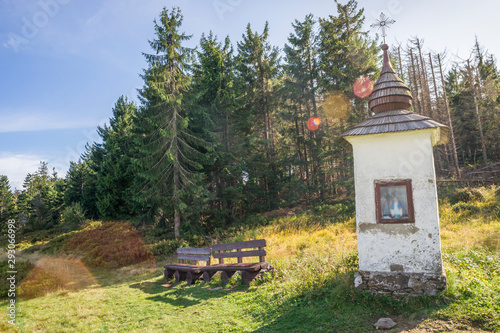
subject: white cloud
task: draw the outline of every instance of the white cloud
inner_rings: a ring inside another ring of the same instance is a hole
[[[54,168],[57,173],[58,177],[65,177],[69,167],[69,162],[64,158],[60,158],[56,160],[52,160],[46,156],[44,156],[33,154],[17,154],[6,152],[8,153],[0,153],[0,175],[5,175],[8,177],[12,192],[16,189],[22,190],[22,185],[28,173],[33,173],[38,170],[41,161],[48,162],[48,167],[51,175]]]
[[[20,154],[2,153],[0,156],[0,175],[6,175],[8,178],[11,186],[11,190],[17,189],[21,190],[23,182],[25,178],[28,173],[33,173],[37,170],[40,163],[43,159],[43,157],[35,155],[25,154]]]

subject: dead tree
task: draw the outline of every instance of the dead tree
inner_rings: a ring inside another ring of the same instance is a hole
[[[448,118],[448,125],[450,129],[450,133],[451,139],[453,157],[454,159],[457,178],[461,179],[461,171],[459,165],[457,152],[457,148],[454,134],[452,118],[447,95],[445,87],[445,82],[442,67],[441,56],[438,52],[437,57],[439,68],[440,73],[442,90],[444,102],[445,107]]]

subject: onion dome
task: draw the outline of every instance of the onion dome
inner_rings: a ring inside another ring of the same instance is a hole
[[[384,111],[401,110],[406,110],[410,108],[412,99],[411,91],[397,75],[394,70],[391,64],[388,53],[388,44],[382,44],[383,56],[383,66],[380,77],[375,84],[369,99],[369,108],[376,114]]]

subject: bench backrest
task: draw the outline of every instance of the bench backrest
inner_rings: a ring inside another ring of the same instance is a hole
[[[247,241],[231,243],[219,244],[212,245],[212,256],[217,259],[218,259],[220,264],[224,263],[224,258],[237,258],[238,263],[242,263],[242,257],[259,257],[259,262],[265,262],[266,250],[265,251],[266,243],[266,239],[261,239],[259,240]],[[249,250],[256,248],[258,250]]]
[[[211,250],[207,248],[178,248],[177,251],[177,256],[180,261],[184,264],[186,260],[192,261],[193,265],[197,265],[198,260],[199,261],[205,261],[207,266],[210,265],[210,258]]]

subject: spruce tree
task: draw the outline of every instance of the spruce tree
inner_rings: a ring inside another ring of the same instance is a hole
[[[54,226],[58,223],[60,212],[64,202],[64,193],[66,189],[66,184],[64,179],[58,177],[54,170],[51,176],[48,169],[48,164],[45,162],[40,162],[40,166],[35,173],[27,175],[23,183],[23,189],[18,198],[19,213],[23,216],[23,220],[27,221],[29,229],[37,230]]]
[[[317,51],[319,40],[316,30],[316,22],[311,14],[305,17],[303,23],[297,20],[292,24],[294,31],[289,37],[284,49],[285,56],[284,73],[284,83],[282,94],[284,107],[281,117],[289,120],[289,126],[284,128],[283,139],[287,140],[292,139],[295,143],[295,155],[287,157],[292,161],[294,170],[292,175],[306,180],[305,184],[309,189],[308,193],[302,193],[302,197],[307,194],[312,195],[311,190],[319,185],[320,181],[319,173],[321,172],[318,148],[321,144],[324,125],[324,116],[321,128],[315,131],[309,130],[306,125],[308,120],[312,117],[318,117],[318,84],[319,76],[318,55]],[[287,153],[286,149],[282,152]]]
[[[193,74],[193,82],[191,96],[192,107],[190,113],[193,120],[190,124],[192,131],[203,138],[213,149],[203,166],[203,172],[206,176],[207,188],[213,196],[210,202],[210,210],[204,213],[210,222],[205,226],[210,230],[217,227],[225,227],[239,217],[241,212],[241,203],[243,199],[242,186],[241,167],[235,155],[237,148],[237,141],[235,137],[235,110],[238,106],[234,84],[235,78],[233,48],[228,37],[222,43],[211,32],[207,35],[202,35]]]
[[[375,41],[371,40],[362,29],[365,18],[363,14],[364,9],[357,9],[357,1],[351,0],[346,4],[342,5],[336,1],[337,7],[337,16],[330,15],[328,19],[320,19],[321,30],[319,51],[320,55],[321,79],[321,85],[325,92],[341,91],[355,104],[348,123],[356,123],[368,116],[367,103],[354,95],[353,86],[356,79],[360,77],[369,77],[373,79],[379,71],[378,55],[379,51]]]
[[[358,98],[354,93],[353,85],[358,78],[367,77],[374,80],[379,70],[378,54],[379,50],[375,42],[368,37],[367,33],[362,31],[364,20],[363,9],[358,9],[356,0],[350,0],[347,4],[343,5],[336,1],[337,13],[336,17],[331,15],[326,19],[320,19],[320,40],[319,47],[320,69],[320,82],[322,95],[326,96],[340,93],[346,98],[350,111],[348,116],[332,121],[326,137],[331,138],[338,136],[348,127],[358,123],[367,117],[371,115],[367,105],[367,99]],[[332,185],[331,191],[336,194],[353,193],[352,156],[332,140],[328,140],[321,145],[321,155],[325,164],[329,165],[330,180],[324,183]]]
[[[132,215],[132,209],[130,205],[129,189],[133,182],[134,176],[131,164],[132,154],[134,150],[133,131],[137,110],[133,102],[129,102],[126,97],[121,96],[117,101],[113,109],[113,116],[110,120],[110,126],[98,127],[98,132],[102,139],[103,158],[100,171],[97,175],[97,204],[100,214],[103,218],[113,218],[128,217]]]
[[[90,167],[90,163],[87,161],[82,161],[81,159],[77,162],[70,162],[70,166],[66,176],[67,188],[65,193],[64,202],[65,206],[69,206],[74,203],[79,203],[85,211],[85,216],[88,218],[99,218],[99,213],[96,202],[96,194],[97,176],[94,170]]]
[[[275,145],[277,137],[276,127],[278,123],[275,119],[276,100],[274,87],[279,73],[278,68],[279,61],[277,48],[270,45],[269,38],[269,29],[267,21],[262,34],[252,31],[250,24],[248,24],[242,41],[238,43],[237,69],[238,87],[241,93],[242,104],[237,113],[238,123],[238,129],[244,153],[241,155],[246,189],[257,199],[252,201],[250,208],[258,210],[275,208],[277,204],[278,180]]]
[[[190,120],[186,113],[186,108],[183,99],[189,88],[190,80],[190,66],[193,50],[183,45],[192,37],[180,32],[183,17],[178,7],[171,10],[163,9],[159,21],[154,21],[156,38],[149,42],[154,54],[144,54],[149,66],[142,76],[146,83],[140,92],[140,98],[143,104],[138,115],[140,119],[137,133],[140,147],[136,159],[136,168],[139,172],[135,185],[136,190],[135,199],[138,205],[148,210],[154,215],[165,215],[169,221],[173,214],[174,233],[176,237],[181,235],[181,216],[189,204],[187,200],[192,192],[196,192],[198,196],[202,196],[203,189],[197,185],[202,175],[197,171],[201,166],[198,161],[202,154],[196,149],[204,143],[189,131],[188,126]]]

